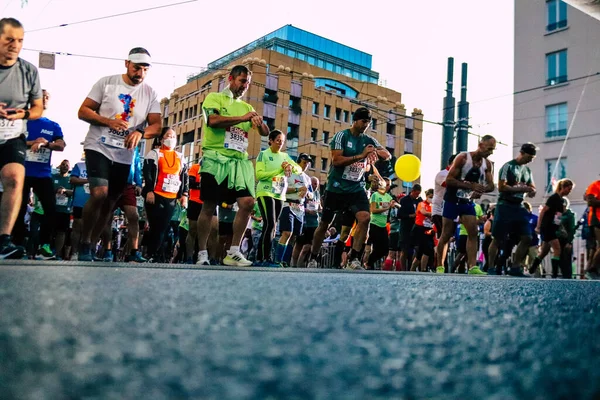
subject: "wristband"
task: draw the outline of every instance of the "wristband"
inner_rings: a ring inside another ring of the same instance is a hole
[[[24,118],[22,118],[26,120],[29,119],[30,115],[30,114],[29,110],[25,110]]]

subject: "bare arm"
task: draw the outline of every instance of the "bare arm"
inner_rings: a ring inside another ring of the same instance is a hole
[[[588,195],[586,199],[588,206],[593,207],[600,207],[600,200],[597,199],[595,195]]]
[[[494,190],[495,186],[493,180],[493,169],[492,165],[490,161],[486,159],[483,161],[487,163],[487,165],[485,179],[486,181],[485,192],[491,192]]]
[[[78,118],[92,125],[110,127],[109,122],[111,121],[109,118],[103,117],[97,113],[100,107],[100,104],[90,98],[86,98],[80,107],[78,114]]]
[[[83,185],[88,183],[88,179],[85,179],[78,177],[71,176],[70,179],[70,183],[74,185]]]
[[[245,122],[251,121],[253,117],[258,116],[257,112],[250,112],[242,116],[222,116],[218,114],[214,113],[208,116],[207,125],[212,128],[223,129],[231,127],[240,123]]]
[[[378,214],[383,213],[387,211],[391,208],[390,206],[379,208],[377,208],[377,203],[375,202],[371,202],[370,205],[370,212],[373,214]]]
[[[492,223],[489,219],[484,225],[484,235],[487,237],[491,237],[492,235],[491,229],[492,227]]]

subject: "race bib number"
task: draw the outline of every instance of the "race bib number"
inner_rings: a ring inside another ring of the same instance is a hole
[[[314,201],[309,201],[307,204],[306,209],[310,211],[317,211],[318,209],[317,203]]]
[[[553,222],[556,225],[560,225],[561,223],[562,215],[563,214],[559,212],[555,214]]]
[[[180,180],[179,175],[167,174],[163,181],[162,189],[164,192],[171,193],[177,193],[181,184]]]
[[[379,208],[385,208],[389,207],[390,203],[388,202],[381,202]],[[380,214],[387,216],[389,213],[389,208],[388,210]]]
[[[284,176],[277,176],[272,178],[272,193],[279,195],[283,193],[287,186],[286,183],[286,177]]]
[[[426,217],[423,222],[423,226],[427,228],[432,228],[433,226],[433,224],[430,218],[428,217]]]
[[[139,208],[143,208],[144,206],[144,198],[142,196],[138,196],[137,198],[136,196],[136,206]]]
[[[26,161],[30,162],[41,163],[47,163],[50,161],[51,151],[50,149],[43,147],[41,148],[40,148],[38,152],[34,152],[29,149],[26,152]]]
[[[233,126],[226,129],[224,148],[234,150],[240,152],[246,152],[248,145],[248,133],[237,127]]]
[[[24,132],[24,121],[21,119],[16,120],[0,119],[0,142],[4,142],[11,139],[18,137]]]
[[[87,183],[83,185],[84,192],[87,194],[90,194],[90,187],[89,183]]]
[[[304,205],[299,203],[289,203],[290,209],[295,215],[300,215],[304,213]]]
[[[361,180],[364,174],[365,170],[365,161],[358,161],[354,163],[345,167],[342,176],[343,179],[352,181],[357,182]]]
[[[120,131],[116,131],[112,129],[109,129],[108,133],[101,136],[100,141],[104,144],[111,147],[120,148],[125,148],[125,138],[128,136],[129,132],[128,130]]]
[[[59,206],[67,206],[68,204],[68,197],[66,196],[57,194],[56,197],[56,205]]]
[[[471,199],[471,198],[473,191],[470,190],[458,189],[456,194],[458,198],[465,199]]]

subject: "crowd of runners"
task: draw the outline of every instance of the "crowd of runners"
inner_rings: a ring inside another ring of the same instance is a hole
[[[575,184],[571,179],[559,179],[551,196],[537,193],[529,167],[538,150],[533,143],[523,144],[517,156],[497,170],[497,202],[483,207],[479,199],[496,189],[494,168],[488,157],[495,151],[496,141],[491,135],[483,136],[475,150],[454,155],[427,190],[414,183],[409,194],[391,195],[392,180],[380,174],[375,164],[391,161],[391,153],[367,132],[372,122],[371,110],[362,106],[354,110],[350,127],[335,134],[330,144],[332,162],[323,191],[318,178],[307,174],[313,160],[304,152],[293,158],[285,152],[286,134],[268,127],[260,114],[242,99],[251,82],[252,74],[243,64],[231,68],[225,90],[208,94],[202,105],[203,118],[202,159],[188,166],[178,148],[176,131],[163,125],[157,94],[144,80],[152,63],[150,53],[142,47],[130,50],[123,74],[100,77],[80,106],[77,117],[90,125],[83,143],[84,154],[75,164],[63,159],[56,171],[51,166],[53,153],[64,151],[66,144],[60,125],[43,116],[51,101],[50,92],[42,89],[37,67],[19,57],[25,32],[17,19],[0,19],[0,171],[2,187],[0,214],[0,259],[56,259],[60,260],[183,263],[205,265],[370,269],[443,273],[494,274],[572,278],[573,241],[580,226],[589,242],[586,278],[599,279],[600,257],[600,180],[590,184],[584,197],[589,207],[580,219],[571,211],[568,197]],[[247,152],[249,135],[267,136],[269,145],[251,161]],[[544,195],[544,205],[537,216],[526,199]],[[153,145],[147,154],[139,154],[141,139]],[[544,257],[551,257],[549,271],[542,270]]]

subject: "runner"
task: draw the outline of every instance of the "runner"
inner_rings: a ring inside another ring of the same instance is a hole
[[[389,212],[395,206],[395,202],[389,193],[391,181],[388,177],[379,182],[379,188],[370,196],[370,209],[371,215],[370,219],[369,238],[372,248],[365,265],[367,270],[373,270],[376,262],[383,258],[389,252],[389,235],[387,229],[387,223]]]
[[[448,174],[446,181],[447,188],[444,199],[442,232],[437,249],[437,260],[438,266],[444,266],[448,242],[454,234],[455,226],[454,221],[457,217],[461,217],[461,222],[465,227],[468,233],[467,246],[467,255],[469,274],[479,275],[486,274],[476,265],[478,238],[477,222],[473,200],[479,198],[483,194],[494,190],[492,167],[491,162],[486,158],[494,152],[496,145],[496,141],[492,135],[484,135],[478,145],[478,150],[471,152],[464,152],[457,155]]]
[[[364,245],[370,220],[370,208],[369,199],[366,195],[364,173],[368,163],[374,162],[378,159],[390,160],[391,154],[373,138],[365,133],[372,122],[371,112],[366,107],[360,107],[353,113],[353,122],[351,128],[338,132],[330,143],[332,162],[328,175],[327,187],[325,192],[322,219],[314,235],[311,256],[308,268],[317,268],[316,259],[324,239],[326,231],[336,212],[343,212],[347,210],[357,219],[357,228],[349,256],[351,269],[363,269],[359,256]]]
[[[319,179],[316,177],[311,177],[311,183],[313,198],[307,200],[305,210],[304,220],[302,232],[300,236],[297,240],[292,253],[292,265],[301,268],[305,267],[307,257],[311,252],[311,248],[315,230],[318,226],[320,218],[320,213],[322,209],[319,188]]]
[[[22,24],[14,18],[1,18],[0,23],[0,180],[4,189],[0,206],[0,259],[20,259],[24,254],[24,247],[16,246],[12,243],[11,234],[19,213],[22,204],[25,169],[27,120],[36,120],[42,116],[43,108],[43,96],[37,69],[33,64],[21,59],[19,55],[23,45],[24,31]]]
[[[257,266],[280,267],[280,262],[273,262],[271,255],[271,245],[279,217],[281,213],[283,204],[286,200],[286,195],[288,184],[288,178],[293,174],[301,174],[303,169],[293,161],[287,153],[281,151],[286,139],[284,134],[278,130],[273,130],[269,135],[269,148],[260,152],[256,160],[257,200],[263,221],[263,229],[257,252]],[[280,257],[283,256],[284,247],[280,252]],[[302,193],[306,195],[306,187]]]
[[[401,268],[407,271],[410,269],[410,264],[416,243],[413,242],[412,232],[417,215],[416,210],[419,204],[422,202],[421,195],[422,188],[420,184],[415,184],[408,195],[403,197],[400,201],[399,217],[401,221],[400,226],[400,262]]]
[[[83,210],[83,232],[78,256],[80,261],[92,261],[91,244],[96,241],[111,216],[115,205],[126,187],[135,149],[142,138],[153,138],[159,135],[162,122],[157,94],[150,86],[143,82],[151,63],[150,53],[142,48],[133,48],[125,61],[126,74],[103,77],[95,84],[80,108],[78,115],[80,119],[90,124],[89,130],[84,142],[88,177],[91,195]]]
[[[73,224],[71,236],[72,260],[77,260],[82,228],[82,214],[83,208],[90,195],[89,183],[87,177],[87,170],[84,156],[82,160],[76,164],[71,173],[70,180],[71,185],[74,187],[73,192],[72,208]]]
[[[237,201],[239,209],[234,222],[232,245],[222,263],[232,266],[249,266],[253,264],[242,255],[239,248],[250,214],[254,205],[255,183],[252,162],[248,160],[248,133],[254,126],[262,136],[269,136],[269,129],[251,105],[241,100],[250,85],[251,73],[244,65],[238,65],[232,68],[228,78],[229,85],[220,93],[210,93],[203,102],[204,136],[202,144],[203,158],[201,176],[202,186],[201,197],[203,205],[198,221],[198,243],[199,247],[198,264],[209,265],[207,242],[210,231],[205,227],[210,226],[217,204],[232,204]]]
[[[594,252],[592,257],[590,257],[585,273],[585,278],[596,280],[600,279],[600,180],[597,180],[589,185],[584,196],[589,208],[588,213],[588,224],[590,231],[591,229],[590,235],[596,243],[596,249]]]
[[[70,250],[70,245],[69,234],[71,230],[71,220],[72,200],[74,192],[70,180],[69,169],[70,171],[70,162],[64,159],[59,166],[59,172],[52,175],[53,187],[56,201],[54,225],[53,229],[55,233],[55,257],[59,260],[66,259]],[[63,255],[63,249],[67,244],[67,248]]]
[[[429,261],[434,255],[434,225],[432,219],[432,202],[434,195],[434,189],[428,189],[425,193],[425,200],[419,203],[416,210],[415,224],[412,229],[412,241],[417,248],[417,252],[412,263],[411,271],[416,271],[418,266],[421,272],[427,272]],[[445,271],[435,271],[442,274]]]

